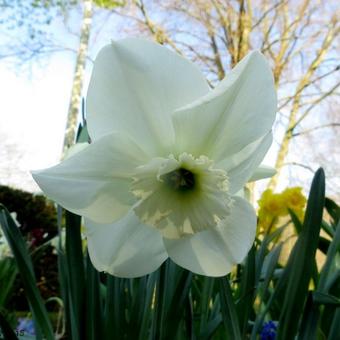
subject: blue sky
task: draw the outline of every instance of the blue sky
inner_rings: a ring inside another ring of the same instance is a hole
[[[0,89],[1,93],[0,114],[0,157],[5,158],[0,163],[0,183],[17,187],[31,191],[37,191],[38,187],[30,176],[30,170],[44,168],[57,163],[60,159],[64,132],[71,89],[76,54],[71,51],[64,51],[34,59],[21,66],[11,59],[0,59]],[[53,38],[57,44],[64,46],[68,49],[77,50],[78,36],[72,33],[79,31],[79,12],[76,10],[71,12],[67,28],[60,18],[54,21],[51,25],[46,27],[46,32],[53,32]],[[0,35],[0,45],[4,45],[9,41],[8,37],[20,39],[20,30]],[[100,46],[109,42],[109,37],[98,39],[99,43],[91,46],[91,53],[95,54]],[[86,72],[85,89],[89,78],[91,66],[91,61]],[[105,34],[102,30],[101,35]]]
[[[50,61],[46,69],[34,69],[34,76],[30,79],[25,75],[19,74],[4,64],[0,64],[0,73],[1,77],[0,86],[2,97],[0,115],[0,135],[2,148],[8,143],[16,145],[19,158],[14,154],[7,155],[14,158],[5,160],[11,165],[10,170],[3,161],[0,169],[1,183],[14,185],[30,190],[37,189],[30,177],[29,170],[46,167],[58,161],[60,154],[69,96],[73,69],[72,59],[54,56]]]

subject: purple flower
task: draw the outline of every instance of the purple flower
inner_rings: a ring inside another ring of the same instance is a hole
[[[276,323],[272,321],[267,321],[269,322],[264,323],[260,336],[261,340],[274,340],[276,337],[277,324]]]
[[[26,318],[19,318],[18,321],[17,329],[19,332],[22,331],[24,332],[24,335],[36,335],[35,330],[34,323],[32,319]]]

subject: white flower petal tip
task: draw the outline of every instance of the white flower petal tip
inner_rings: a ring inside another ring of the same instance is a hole
[[[66,152],[65,151],[64,159],[67,159],[71,157],[81,151],[88,147],[90,145],[87,143],[77,143],[68,148]]]
[[[273,176],[277,173],[277,170],[274,168],[269,166],[261,165],[255,171],[249,180],[249,182],[255,181],[272,177]]]
[[[113,224],[98,224],[86,219],[85,223],[89,254],[92,262],[98,271],[103,271],[118,277],[129,278],[133,278],[143,276],[156,270],[168,257],[164,247],[160,233],[156,230],[140,223],[140,222],[131,210],[124,218]]]
[[[129,191],[132,179],[132,174],[137,166],[146,162],[148,158],[141,148],[127,136],[120,134],[110,134],[89,145],[82,150],[76,153],[56,166],[40,171],[33,171],[32,175],[34,179],[47,196],[55,201],[65,208],[75,213],[86,217],[100,223],[107,223],[112,222],[124,216],[135,202],[135,198]]]
[[[225,220],[221,221],[218,227],[200,232],[194,235],[185,237],[180,239],[170,239],[164,238],[163,241],[170,258],[180,266],[185,268],[197,274],[214,277],[218,277],[223,276],[229,273],[234,265],[242,262],[246,256],[252,245],[255,237],[256,229],[256,215],[252,206],[245,200],[239,197],[233,197],[233,206],[230,214]]]
[[[267,62],[262,54],[258,52],[251,52],[238,64],[234,68],[218,86],[196,101],[177,110],[173,116],[176,138],[177,152],[188,152],[188,150],[195,155],[204,154],[218,162],[233,154],[238,152],[270,131],[276,116],[277,106],[276,92],[272,72]]]

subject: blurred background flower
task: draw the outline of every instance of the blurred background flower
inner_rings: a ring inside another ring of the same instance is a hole
[[[34,324],[34,322],[31,318],[27,318],[27,317],[25,318],[18,318],[18,324],[16,328],[16,330],[19,335],[28,336],[32,336],[36,335]]]
[[[272,321],[267,321],[269,322],[264,323],[260,334],[260,339],[263,340],[275,340],[276,336],[277,325],[276,323]]]
[[[258,201],[259,208],[258,211],[258,232],[263,233],[270,233],[274,231],[276,227],[279,223],[280,218],[289,216],[289,210],[295,213],[298,218],[302,221],[303,219],[306,202],[306,198],[303,193],[301,187],[294,187],[286,189],[280,193],[275,193],[270,189],[265,190],[262,195]]]

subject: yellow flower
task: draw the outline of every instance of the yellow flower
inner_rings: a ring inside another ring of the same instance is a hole
[[[274,227],[277,221],[278,217],[286,215],[287,210],[285,206],[283,198],[281,194],[275,194],[271,189],[267,189],[269,190],[264,191],[259,201],[258,200],[259,206],[259,210],[258,214],[259,220],[259,226],[261,231],[270,231],[267,229]]]
[[[287,214],[289,214],[288,209],[292,210],[301,220],[303,218],[304,210],[306,203],[306,197],[303,195],[301,187],[291,187],[293,188],[288,188],[283,191],[281,195],[287,210]]]
[[[270,189],[264,191],[259,201],[258,200],[259,208],[258,214],[259,222],[259,227],[260,231],[264,232],[268,232],[274,228],[277,223],[279,217],[285,216],[289,216],[289,209],[293,211],[301,221],[303,219],[305,204],[306,206],[306,197],[303,195],[301,187],[293,187],[285,189],[282,193],[275,193]]]
[[[270,188],[263,193],[260,200],[258,201],[260,209],[259,214],[260,212],[274,216],[281,216],[285,215],[285,209],[284,202],[283,198],[281,194],[275,194]]]

